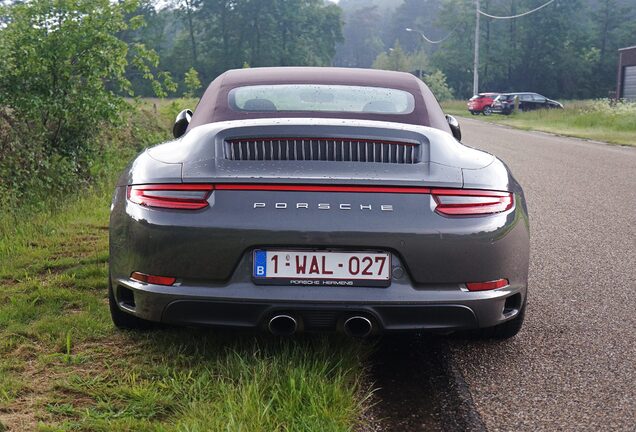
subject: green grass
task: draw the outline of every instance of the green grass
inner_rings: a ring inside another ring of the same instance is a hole
[[[518,113],[508,116],[494,114],[488,117],[482,115],[476,116],[470,115],[466,107],[466,102],[454,100],[442,103],[445,112],[453,115],[464,116],[526,130],[534,130],[587,139],[625,145],[636,145],[636,103],[622,103],[611,107],[607,101],[600,100],[592,101],[564,101],[565,110],[539,110],[530,112]]]
[[[467,109],[467,102],[462,100],[447,100],[440,103],[444,111],[444,113],[449,114],[455,116],[465,116],[470,114]]]
[[[371,348],[345,338],[309,336],[286,339],[201,329],[168,328],[139,333],[118,331],[111,325],[107,301],[107,229],[111,187],[116,174],[127,157],[105,157],[106,168],[95,185],[58,204],[51,210],[33,212],[28,209],[0,214],[0,430],[83,431],[347,431],[363,427],[364,411],[369,408],[372,389],[366,382],[365,360]],[[132,155],[142,146],[134,137],[134,130],[125,133],[131,150],[117,148],[116,154]],[[135,126],[159,134],[152,124]],[[171,115],[175,108],[162,106]]]

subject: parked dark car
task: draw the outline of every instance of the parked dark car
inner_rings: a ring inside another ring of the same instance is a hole
[[[469,112],[474,115],[482,114],[486,116],[491,115],[492,111],[491,106],[494,100],[500,93],[490,93],[481,93],[470,98],[467,104]]]
[[[529,111],[539,109],[563,109],[563,105],[558,102],[536,93],[526,92],[521,92],[517,93],[509,93],[501,94],[494,99],[491,109],[493,113],[509,115],[514,111],[515,103],[515,97],[518,98],[518,107],[519,111]]]
[[[342,331],[357,338],[380,332],[478,330],[482,335],[502,338],[514,336],[521,327],[525,311],[529,256],[528,216],[523,191],[504,163],[491,154],[461,144],[457,120],[444,114],[430,89],[412,74],[373,70],[330,68],[256,68],[227,71],[212,82],[193,113],[187,109],[178,115],[173,131],[176,139],[144,150],[123,172],[114,191],[110,219],[109,301],[113,322],[120,328],[140,328],[151,322],[261,329],[283,336],[302,331]]]

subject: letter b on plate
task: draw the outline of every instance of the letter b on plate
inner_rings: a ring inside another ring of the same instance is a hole
[[[253,273],[255,277],[265,277],[266,275],[267,255],[265,251],[261,250],[256,250],[254,253],[254,264]]]

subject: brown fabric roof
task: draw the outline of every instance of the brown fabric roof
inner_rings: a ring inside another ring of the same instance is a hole
[[[189,129],[204,124],[221,121],[260,118],[303,117],[336,118],[378,120],[428,126],[450,132],[449,126],[437,101],[426,85],[413,75],[401,72],[366,69],[322,67],[274,67],[270,68],[253,68],[229,70],[218,77],[207,88],[194,113]],[[249,85],[284,84],[307,84],[355,85],[393,88],[410,92],[415,98],[415,109],[411,114],[396,115],[372,113],[290,112],[246,112],[233,110],[228,104],[228,92],[234,88]]]

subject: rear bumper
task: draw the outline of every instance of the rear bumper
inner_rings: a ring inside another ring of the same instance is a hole
[[[200,296],[184,296],[181,292],[157,293],[152,287],[134,288],[135,306],[120,303],[120,308],[141,318],[157,322],[185,325],[231,327],[249,329],[265,329],[269,320],[275,315],[282,314],[293,316],[299,323],[300,328],[306,331],[339,331],[347,318],[359,314],[370,319],[378,330],[383,332],[428,330],[433,331],[452,331],[494,326],[516,316],[525,296],[525,289],[505,289],[494,292],[467,295],[464,299],[450,299],[440,302],[337,302],[280,301],[261,299],[228,299]]]
[[[392,284],[387,288],[367,287],[351,287],[273,286],[255,285],[247,278],[238,278],[226,284],[208,286],[182,282],[175,286],[162,286],[142,283],[131,279],[112,279],[116,299],[121,309],[136,316],[151,321],[183,325],[212,326],[265,329],[270,318],[277,314],[293,315],[305,331],[338,331],[349,316],[362,315],[370,319],[378,330],[383,332],[424,330],[450,331],[493,326],[515,317],[526,295],[526,283],[518,283],[493,291],[468,292],[463,285],[452,284],[413,286],[407,275],[399,273],[400,262],[395,258]],[[235,272],[240,275],[249,274],[252,264],[245,257]]]

